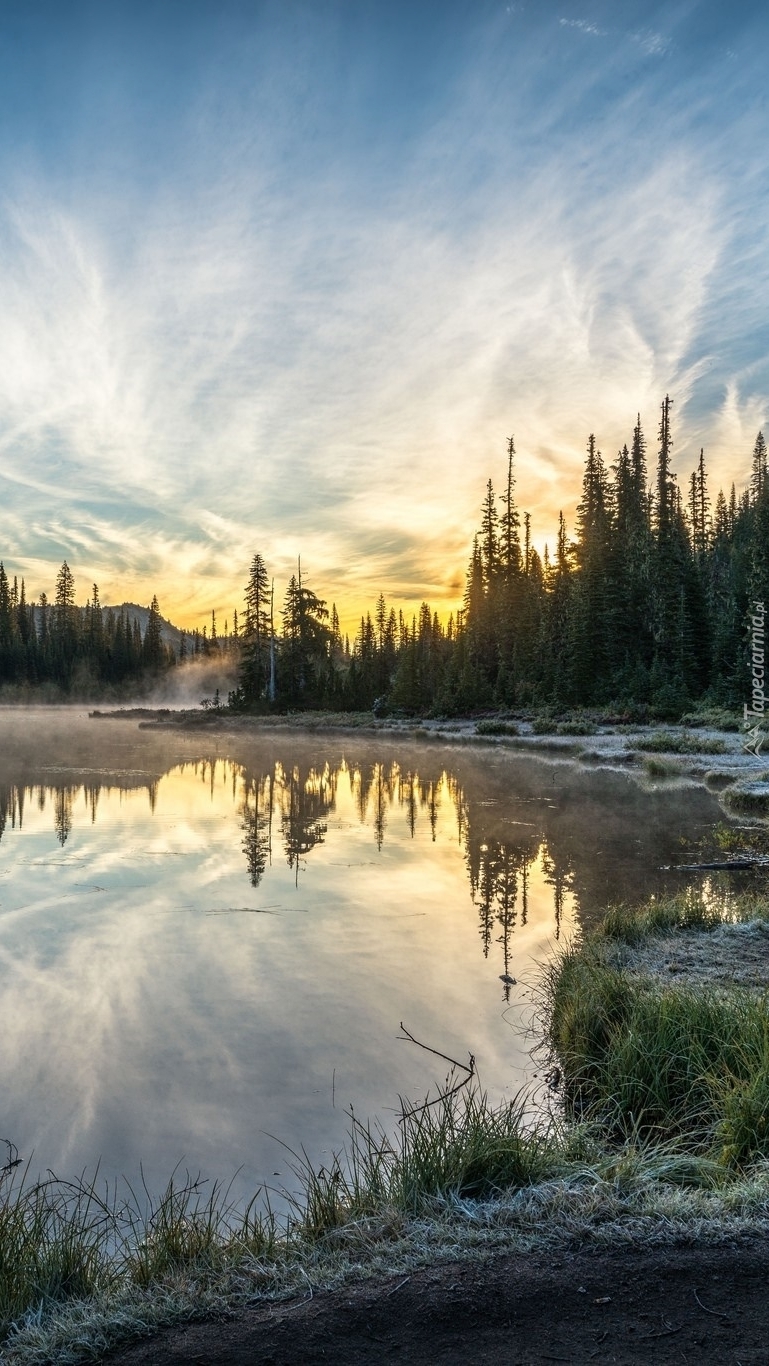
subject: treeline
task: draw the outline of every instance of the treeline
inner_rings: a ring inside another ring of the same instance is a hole
[[[640,421],[609,467],[590,435],[573,539],[561,513],[555,552],[541,558],[533,547],[530,514],[519,512],[515,496],[515,448],[509,439],[505,483],[500,497],[489,480],[470,560],[462,609],[444,626],[426,602],[409,622],[382,598],[362,620],[352,644],[340,635],[338,614],[297,575],[291,578],[276,628],[272,583],[261,555],[254,556],[247,588],[239,686],[229,699],[234,707],[256,710],[269,707],[395,710],[455,715],[487,707],[647,706],[654,715],[671,718],[699,702],[741,706],[748,696],[747,654],[751,603],[769,600],[769,483],[766,445],[761,431],[755,440],[750,484],[738,498],[735,487],[711,500],[703,450],[684,491],[672,470],[671,400],[666,396],[661,409],[655,470],[647,469],[647,445]]]
[[[124,608],[116,611],[102,609],[96,584],[89,602],[80,608],[75,603],[75,582],[66,560],[58,572],[53,602],[43,593],[36,603],[27,603],[24,579],[10,581],[0,561],[0,685],[12,685],[24,689],[47,685],[66,692],[136,684],[144,677],[160,673],[176,662],[176,652],[163,641],[161,616],[156,596],[148,608],[145,630]]]
[[[468,568],[463,606],[444,624],[426,602],[410,620],[380,597],[373,610],[363,616],[352,641],[340,631],[339,613],[309,586],[299,564],[279,606],[265,561],[258,552],[252,559],[245,594],[245,611],[219,636],[213,612],[209,630],[179,633],[177,648],[165,642],[157,597],[149,607],[144,630],[128,610],[103,610],[96,586],[86,607],[75,606],[73,576],[65,562],[58,574],[54,599],[27,604],[24,583],[10,582],[0,563],[0,685],[53,685],[65,692],[120,688],[126,693],[174,664],[202,655],[229,655],[239,674],[228,704],[246,711],[320,709],[457,715],[487,708],[647,707],[655,716],[672,717],[703,701],[740,708],[748,698],[748,645],[752,602],[769,600],[769,482],[765,437],[756,436],[749,485],[738,498],[735,487],[711,500],[703,451],[683,491],[672,471],[671,399],[662,404],[654,469],[647,469],[647,446],[640,420],[610,466],[590,435],[573,537],[561,513],[555,549],[541,558],[533,546],[530,515],[517,509],[514,439],[509,438],[504,486],[499,496],[489,479]]]

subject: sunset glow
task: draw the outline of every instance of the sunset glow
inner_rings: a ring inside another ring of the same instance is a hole
[[[129,3],[75,3],[4,6],[0,55],[0,554],[32,598],[52,590],[58,565],[67,558],[82,602],[97,581],[103,602],[159,600],[163,613],[184,627],[240,609],[250,558],[260,550],[281,594],[298,555],[315,591],[338,604],[345,630],[380,594],[410,610],[425,598],[444,615],[457,606],[487,477],[502,485],[508,436],[516,434],[519,507],[530,512],[535,545],[554,544],[559,508],[573,529],[587,435],[593,431],[609,465],[640,414],[653,453],[661,397],[673,397],[674,465],[683,486],[704,444],[713,488],[747,481],[754,438],[767,415],[767,329],[765,11],[748,4],[477,4]]]

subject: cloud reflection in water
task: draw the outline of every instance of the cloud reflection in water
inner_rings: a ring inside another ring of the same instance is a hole
[[[528,987],[555,940],[569,935],[578,915],[659,885],[658,867],[679,834],[714,820],[715,804],[706,793],[688,793],[685,816],[674,793],[644,794],[627,776],[435,747],[274,737],[257,743],[233,740],[227,757],[200,753],[133,772],[29,768],[19,781],[0,771],[0,1024],[4,1041],[0,1101],[6,1131],[34,1165],[68,1174],[101,1158],[103,1173],[135,1175],[141,1159],[149,1183],[163,1182],[177,1161],[220,1177],[241,1167],[238,1190],[287,1168],[287,1155],[268,1134],[319,1154],[345,1136],[344,1106],[381,1114],[400,1094],[421,1095],[436,1078],[430,1060],[396,1039],[401,1018],[416,1035],[458,1058],[475,1053],[485,1085],[511,1095],[531,1070]]]

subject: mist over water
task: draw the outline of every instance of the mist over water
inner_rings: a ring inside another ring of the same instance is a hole
[[[144,701],[144,705],[151,707],[167,707],[173,709],[198,708],[204,701],[212,703],[216,694],[220,695],[222,706],[226,703],[229,692],[237,687],[237,663],[224,656],[210,658],[202,657],[192,658],[166,672]]]
[[[665,885],[659,865],[678,861],[681,835],[695,838],[720,817],[716,801],[701,789],[646,791],[624,774],[444,745],[279,732],[197,734],[141,729],[129,718],[92,720],[73,709],[0,713],[0,1025],[5,1043],[0,1071],[2,1130],[38,1168],[66,1175],[100,1161],[103,1174],[137,1175],[140,1160],[149,1184],[163,1184],[176,1163],[226,1179],[239,1167],[236,1190],[291,1180],[283,1142],[319,1157],[343,1140],[349,1103],[359,1115],[391,1115],[399,1094],[420,1097],[442,1074],[431,1058],[398,1039],[400,1020],[422,1040],[460,1059],[475,1054],[483,1081],[496,1096],[511,1095],[535,1073],[532,989],[552,948],[612,901],[637,899]]]

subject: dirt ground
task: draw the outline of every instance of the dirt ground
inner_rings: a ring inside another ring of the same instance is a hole
[[[700,1366],[766,1366],[769,1361],[769,1239],[759,1239],[734,1245],[606,1251],[583,1250],[550,1254],[499,1256],[480,1262],[439,1266],[379,1283],[368,1282],[278,1305],[242,1311],[223,1321],[192,1324],[171,1330],[108,1357],[111,1366],[310,1366],[350,1366],[354,1363],[440,1363],[444,1366],[535,1366],[541,1363],[696,1363]]]

